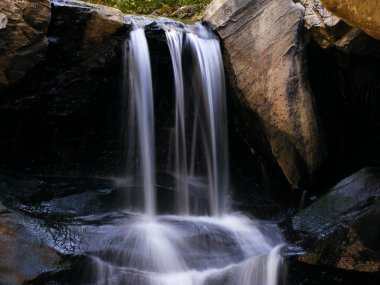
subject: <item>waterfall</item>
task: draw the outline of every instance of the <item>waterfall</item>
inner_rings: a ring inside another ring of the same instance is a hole
[[[124,78],[129,91],[128,126],[128,151],[127,160],[129,181],[143,198],[143,212],[130,212],[125,220],[121,220],[117,231],[105,236],[103,246],[96,245],[91,272],[97,272],[96,278],[102,284],[167,285],[277,285],[281,275],[282,259],[280,252],[282,247],[282,235],[275,225],[252,220],[242,214],[226,212],[226,198],[229,188],[227,122],[225,82],[222,58],[218,39],[204,26],[198,24],[185,29],[166,25],[164,27],[172,63],[174,82],[174,120],[173,143],[174,166],[171,174],[175,181],[176,206],[172,215],[159,215],[156,204],[156,172],[154,120],[152,78],[149,51],[144,29],[134,26],[124,47]],[[208,203],[199,203],[191,193],[195,191],[205,191]]]
[[[129,132],[130,136],[127,162],[129,166],[127,175],[135,180],[135,183],[142,183],[144,192],[144,210],[147,215],[154,216],[156,212],[155,177],[155,162],[154,139],[154,120],[153,99],[152,80],[149,51],[147,42],[143,28],[134,27],[130,34],[129,40],[125,42],[125,52],[127,61],[124,65],[128,68],[128,82],[130,87],[129,118]]]
[[[206,27],[199,24],[194,27],[192,31],[185,34],[181,31],[169,28],[166,29],[166,35],[173,65],[176,103],[175,104],[175,175],[177,182],[178,204],[179,214],[197,214],[202,213],[204,209],[198,210],[191,208],[189,194],[189,182],[197,179],[199,175],[205,173],[196,173],[196,164],[200,161],[206,165],[206,175],[208,195],[208,207],[207,212],[214,216],[221,215],[226,207],[225,199],[229,188],[228,153],[227,124],[225,85],[223,63],[218,40]],[[184,84],[184,77],[182,63],[182,52],[185,48],[191,58],[190,71],[188,73],[190,89],[185,95]],[[186,119],[191,117],[192,124],[186,124]],[[203,148],[197,147],[200,142]],[[185,35],[185,45],[182,43]]]
[[[204,158],[207,163],[208,181],[209,187],[209,203],[210,213],[214,216],[221,215],[226,206],[225,201],[229,188],[229,169],[227,127],[226,97],[225,92],[225,83],[223,62],[219,45],[219,40],[204,26],[199,24],[195,26],[195,32],[187,33],[187,38],[188,46],[194,62],[193,80],[192,84],[195,88],[196,94],[194,94],[198,110],[196,120],[201,131],[202,142],[205,148],[206,154]],[[191,161],[191,170],[195,162]],[[197,142],[194,138],[192,142]]]
[[[186,118],[185,113],[185,98],[184,83],[182,69],[182,58],[183,36],[183,32],[171,29],[166,31],[166,35],[172,61],[174,78],[176,103],[175,104],[175,175],[177,179],[176,188],[178,199],[178,212],[182,214],[189,214],[190,210],[188,186],[188,168],[186,138],[186,127],[185,122]]]

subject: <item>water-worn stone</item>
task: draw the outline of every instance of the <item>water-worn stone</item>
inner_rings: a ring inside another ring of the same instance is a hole
[[[204,18],[221,37],[223,44],[230,77],[236,88],[240,102],[244,104],[257,115],[263,126],[266,139],[270,147],[270,151],[291,185],[296,188],[305,184],[318,168],[325,156],[323,135],[321,135],[315,108],[308,83],[305,64],[305,41],[303,37],[303,22],[304,10],[303,6],[290,0],[228,1],[213,1],[207,8],[204,14]],[[246,129],[253,128],[251,123]]]
[[[1,0],[0,5],[0,91],[6,87],[22,78],[27,70],[29,70],[42,60],[47,50],[48,42],[46,35],[47,30],[50,20],[51,5],[49,0]]]
[[[366,0],[359,1],[351,0],[321,0],[322,4],[329,10],[336,15],[352,26],[357,27],[363,30],[368,34],[377,39],[380,39],[380,1]]]
[[[345,269],[367,272],[376,272],[380,270],[380,249],[378,241],[380,240],[380,168],[365,168],[341,181],[327,194],[307,208],[298,213],[293,219],[293,227],[297,230],[302,232],[313,240],[306,250],[306,254],[299,257],[299,260],[311,264],[322,265]]]

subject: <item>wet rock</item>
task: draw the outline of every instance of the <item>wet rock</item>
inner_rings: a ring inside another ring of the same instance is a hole
[[[260,1],[214,1],[207,8],[204,14],[204,18],[222,38],[229,74],[238,95],[238,102],[254,115],[247,116],[251,121],[245,120],[240,123],[243,132],[248,134],[247,141],[253,145],[255,139],[250,137],[249,133],[261,126],[264,134],[259,140],[264,149],[263,153],[268,152],[282,171],[292,187],[297,188],[307,184],[325,157],[324,139],[321,133],[313,100],[308,83],[305,63],[305,41],[303,37],[303,26],[304,9],[302,5],[294,3],[290,0],[270,1],[262,0]]]
[[[29,70],[42,60],[47,50],[48,42],[46,34],[50,19],[51,4],[49,0],[3,0],[0,4],[0,92],[5,89],[8,85],[16,82],[24,76],[25,72]]]
[[[9,209],[0,202],[0,284],[21,284],[26,281],[34,278],[44,272],[49,272],[64,268],[65,263],[60,254],[55,250],[41,241],[38,233],[34,231],[33,227],[36,222],[19,212]]]
[[[354,27],[357,27],[363,30],[368,34],[375,38],[380,39],[380,7],[378,1],[357,1],[351,0],[347,1],[327,0],[321,0],[324,6],[332,12]]]
[[[306,254],[299,257],[299,260],[311,264],[322,265],[344,269],[366,272],[376,272],[380,270],[380,249],[378,241],[380,240],[380,226],[378,222],[380,218],[380,168],[365,168],[341,181],[327,194],[307,208],[298,213],[293,219],[293,228],[307,235],[313,242],[307,246]]]

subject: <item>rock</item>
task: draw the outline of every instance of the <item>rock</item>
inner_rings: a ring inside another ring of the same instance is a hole
[[[4,13],[0,13],[0,29],[2,29],[6,28],[8,22],[8,18],[7,17]]]
[[[46,244],[41,243],[37,233],[30,226],[36,226],[36,222],[31,219],[26,217],[21,212],[10,210],[0,202],[0,284],[22,284],[26,281],[34,278],[43,272],[48,272],[63,268],[65,264],[61,259],[61,255]]]
[[[380,4],[376,1],[362,1],[348,0],[344,1],[330,0],[321,0],[322,3],[326,8],[352,26],[359,28],[363,30],[368,34],[377,39],[380,39]]]
[[[313,38],[321,47],[325,48],[334,47],[339,45],[339,41],[347,41],[347,37],[352,38],[356,36],[360,31],[356,29],[351,28],[340,19],[324,8],[320,1],[321,0],[301,0],[300,2],[305,8],[305,24],[306,29],[310,30]]]
[[[47,50],[48,42],[46,35],[47,30],[50,20],[51,5],[49,0],[3,0],[0,4],[0,92],[10,84],[16,82],[24,76],[25,72],[29,70],[42,60]]]
[[[338,183],[329,193],[293,217],[293,228],[305,234],[313,240],[306,250],[306,254],[299,257],[299,260],[311,264],[329,266],[344,269],[366,272],[376,272],[380,270],[380,249],[379,245],[380,235],[380,226],[379,222],[380,216],[380,168],[365,168]]]
[[[75,9],[89,12],[89,19],[85,22],[84,35],[82,41],[83,48],[88,48],[94,45],[99,44],[103,42],[108,38],[115,34],[117,30],[123,26],[125,21],[124,20],[125,16],[121,12],[120,10],[110,7],[88,3],[82,2],[83,1],[71,0],[66,1],[58,0],[53,0],[52,3],[57,7],[70,7],[73,9]]]
[[[295,188],[306,185],[325,157],[324,139],[321,134],[315,107],[308,83],[305,62],[305,41],[303,37],[303,26],[304,8],[290,0],[230,1],[213,1],[206,9],[203,17],[221,37],[225,51],[225,55],[230,77],[237,91],[239,101],[258,117],[258,122],[263,125],[266,143],[269,144],[269,151],[277,162],[290,184]],[[255,123],[242,122],[248,130],[254,128]]]
[[[180,8],[170,15],[170,17],[181,19],[191,19],[197,16],[200,12],[202,8],[200,5],[193,4],[195,5],[190,5],[184,6]]]
[[[304,27],[309,30],[312,38],[320,46],[325,49],[330,48],[334,48],[347,54],[361,55],[372,54],[378,56],[380,51],[379,44],[374,43],[373,39],[365,34],[362,30],[350,26],[341,19],[330,12],[322,5],[320,0],[301,0],[300,2],[305,8]]]
[[[155,21],[144,17],[125,16],[115,9],[90,4],[78,1],[64,1],[52,0],[51,20],[48,33],[49,46],[43,61],[27,73],[23,79],[4,90],[0,97],[0,163],[2,167],[40,174],[87,176],[99,175],[104,176],[120,174],[126,166],[123,158],[124,142],[121,134],[122,114],[124,109],[122,92],[123,72],[123,62],[122,57],[124,42],[130,32],[131,20],[145,25]],[[170,94],[172,86],[170,57],[163,30],[159,30],[156,25],[148,25],[146,29],[151,48],[152,68],[162,79],[160,85],[155,86],[155,91]]]

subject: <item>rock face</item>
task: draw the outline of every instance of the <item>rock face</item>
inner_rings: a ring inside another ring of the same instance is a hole
[[[122,92],[123,80],[123,66],[122,55],[125,41],[131,28],[131,16],[126,16],[116,9],[72,0],[52,0],[51,20],[47,34],[49,45],[43,61],[31,70],[16,84],[11,85],[0,94],[0,167],[36,173],[89,176],[94,175],[119,175],[126,166],[123,156],[124,141],[121,134],[122,124],[122,114],[124,109]],[[156,84],[155,88],[170,95],[172,87],[170,57],[163,30],[152,24],[153,20],[141,17],[134,19],[147,25],[146,30],[151,50],[152,67],[154,74],[163,78],[161,84]]]
[[[48,45],[48,41],[46,36],[47,30],[50,20],[50,15],[51,5],[49,0],[3,0],[0,4],[0,91],[10,84],[14,83],[24,76],[25,72],[35,66],[44,56]]]
[[[380,249],[378,241],[380,240],[380,227],[379,223],[380,215],[380,168],[366,168],[339,182],[329,193],[307,208],[298,213],[293,219],[293,227],[297,230],[302,232],[310,237],[314,240],[304,256],[300,256],[299,260],[310,264],[323,265],[339,268],[367,272],[376,272],[380,270]]]
[[[333,0],[321,0],[322,4],[329,10],[352,26],[359,28],[363,30],[368,34],[377,39],[380,39],[380,3],[377,1],[367,0],[363,1],[347,0],[343,1]]]
[[[305,63],[305,42],[303,38],[303,23],[304,9],[302,5],[294,3],[290,0],[282,0],[270,1],[266,0],[252,1],[213,1],[205,11],[204,18],[222,38],[229,69],[230,76],[238,92],[239,101],[258,117],[258,123],[263,125],[265,136],[271,152],[290,184],[296,188],[308,181],[325,157],[324,140],[319,127],[314,104],[308,84]],[[251,123],[245,122],[247,129],[253,128]]]

